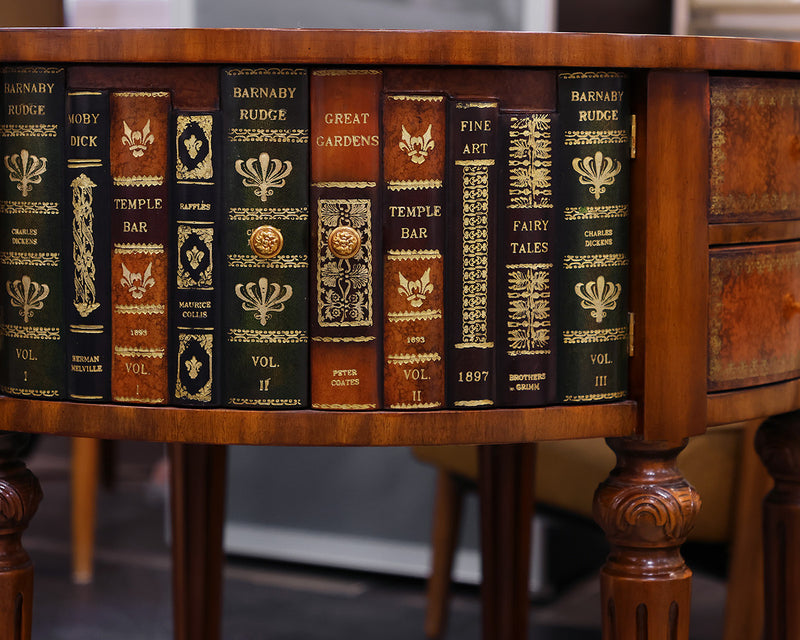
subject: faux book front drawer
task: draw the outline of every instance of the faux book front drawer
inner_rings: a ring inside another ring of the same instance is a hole
[[[717,248],[710,250],[708,391],[718,391],[746,387],[789,379],[800,375],[800,241]]]
[[[800,80],[769,78],[712,77],[710,81],[710,120],[711,128],[710,151],[710,198],[709,223],[762,222],[780,220],[800,219]]]

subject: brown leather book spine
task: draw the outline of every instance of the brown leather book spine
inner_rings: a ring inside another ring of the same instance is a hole
[[[311,169],[311,287],[310,358],[312,407],[320,409],[370,410],[381,407],[381,348],[380,331],[382,320],[379,273],[380,245],[379,189],[381,158],[380,143],[380,103],[382,76],[381,71],[361,69],[319,69],[312,72],[310,87]]]
[[[168,396],[167,349],[168,323],[168,249],[169,231],[167,171],[170,95],[166,92],[132,92],[112,92],[110,100],[111,126],[110,163],[112,181],[112,358],[111,391],[114,402],[166,404]]]
[[[383,238],[384,244],[383,290],[384,298],[384,407],[391,409],[433,409],[443,407],[445,402],[444,377],[444,317],[443,313],[444,193],[446,99],[444,95],[406,93],[386,95],[383,102],[384,166]]]

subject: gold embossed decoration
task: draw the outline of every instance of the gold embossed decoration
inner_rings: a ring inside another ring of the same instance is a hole
[[[24,275],[20,280],[10,281],[6,281],[6,288],[11,300],[11,306],[20,309],[19,314],[27,325],[34,311],[42,310],[44,305],[44,301],[48,296],[50,292],[50,288],[47,284],[35,282],[28,275]]]
[[[74,266],[74,286],[75,296],[73,302],[76,309],[82,317],[86,317],[101,305],[96,298],[94,252],[93,213],[93,190],[97,186],[86,174],[82,173],[71,182],[73,215],[72,225],[73,237],[72,249]]]
[[[255,229],[251,235],[249,240],[249,244],[254,254],[261,258],[268,259],[273,258],[279,254],[283,247],[284,242],[282,234],[280,230],[270,225],[262,225]]]
[[[47,170],[47,158],[43,157],[39,157],[29,153],[27,149],[22,149],[19,154],[14,154],[4,157],[4,163],[9,173],[9,179],[16,184],[18,190],[22,193],[23,197],[27,197],[31,191],[33,186],[41,183],[43,176]]]
[[[339,259],[349,259],[355,256],[361,248],[361,241],[360,234],[354,229],[348,226],[340,226],[333,230],[328,237],[328,246],[332,254]]]
[[[258,158],[249,158],[245,161],[240,159],[235,161],[235,170],[243,177],[242,183],[245,187],[254,188],[255,195],[259,197],[262,202],[266,202],[268,197],[274,194],[275,189],[284,187],[286,183],[285,178],[291,174],[293,166],[291,161],[283,161],[277,158],[271,158],[267,152],[262,152]]]
[[[128,149],[135,159],[143,156],[155,139],[150,130],[151,123],[148,119],[141,131],[131,129],[127,122],[123,120],[123,124],[124,132],[122,138],[123,143]]]
[[[456,161],[463,166],[463,188],[462,195],[463,221],[463,257],[462,286],[463,290],[461,340],[455,348],[475,347],[480,348],[489,348],[494,346],[489,330],[488,285],[489,281],[488,246],[489,229],[488,224],[488,216],[490,195],[489,186],[489,167],[494,161]]]
[[[318,302],[318,321],[321,327],[371,326],[373,321],[372,312],[372,283],[371,204],[369,199],[322,199],[318,203],[318,257],[317,280]],[[333,248],[330,239],[333,235]]]
[[[123,274],[120,281],[123,287],[125,287],[132,297],[138,300],[142,298],[148,289],[154,286],[156,282],[152,275],[152,262],[150,262],[143,273],[132,273],[123,262],[121,265]]]
[[[603,276],[599,276],[596,281],[592,281],[585,283],[577,283],[574,288],[576,294],[581,300],[581,308],[591,311],[590,315],[597,323],[601,323],[605,319],[607,312],[616,309],[618,300],[620,296],[622,285],[606,281]]]
[[[549,274],[553,264],[533,264],[529,265],[519,265],[508,272],[508,355],[548,354],[547,345],[550,339],[551,318],[550,295],[550,279]]]
[[[178,180],[213,180],[213,155],[211,139],[213,122],[213,117],[209,115],[178,115],[176,126],[176,176]]]
[[[251,281],[246,284],[239,283],[235,285],[235,294],[242,301],[242,308],[246,311],[255,311],[255,317],[263,327],[275,312],[281,312],[285,310],[284,302],[288,301],[293,296],[293,289],[291,285],[282,285],[278,283],[269,283],[266,277],[261,277],[257,284]]]
[[[547,208],[552,206],[552,161],[551,114],[542,113],[524,117],[512,118],[510,126],[510,140],[508,161],[510,183],[509,208]]]
[[[573,158],[572,167],[579,175],[579,182],[583,185],[589,185],[589,191],[597,201],[606,190],[606,186],[614,185],[615,178],[622,170],[621,162],[607,156],[603,156],[602,152],[598,151],[594,155],[582,158]]]
[[[420,164],[424,163],[430,153],[435,147],[435,142],[432,138],[432,126],[430,123],[422,136],[411,136],[404,125],[401,125],[401,140],[399,146],[408,156],[411,161],[416,164]]]

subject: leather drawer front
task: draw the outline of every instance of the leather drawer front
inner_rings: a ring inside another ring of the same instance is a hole
[[[746,387],[789,379],[800,375],[800,315],[791,305],[800,299],[800,241],[788,243],[752,245],[744,247],[711,249],[710,253],[708,389],[714,391]]]
[[[711,162],[709,223],[720,223],[796,219],[800,217],[800,80],[726,77],[712,77],[710,81],[711,109]]]

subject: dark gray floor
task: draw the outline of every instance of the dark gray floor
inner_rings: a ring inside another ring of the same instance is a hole
[[[164,528],[165,512],[161,497],[150,481],[151,470],[163,451],[159,444],[123,443],[118,447],[117,482],[113,491],[99,491],[95,578],[91,585],[77,586],[70,583],[69,512],[69,440],[53,437],[41,438],[28,464],[41,480],[46,497],[23,540],[36,567],[33,640],[167,640],[171,638],[170,563]],[[222,637],[227,640],[423,639],[424,585],[422,581],[233,558],[226,563]],[[579,640],[599,638],[599,595],[595,578],[587,576],[570,584],[552,602],[531,604],[531,637],[540,640]],[[725,591],[723,580],[700,573],[695,577],[692,619],[692,640],[720,640]],[[462,586],[454,592],[447,640],[478,640],[481,634],[478,590]]]

